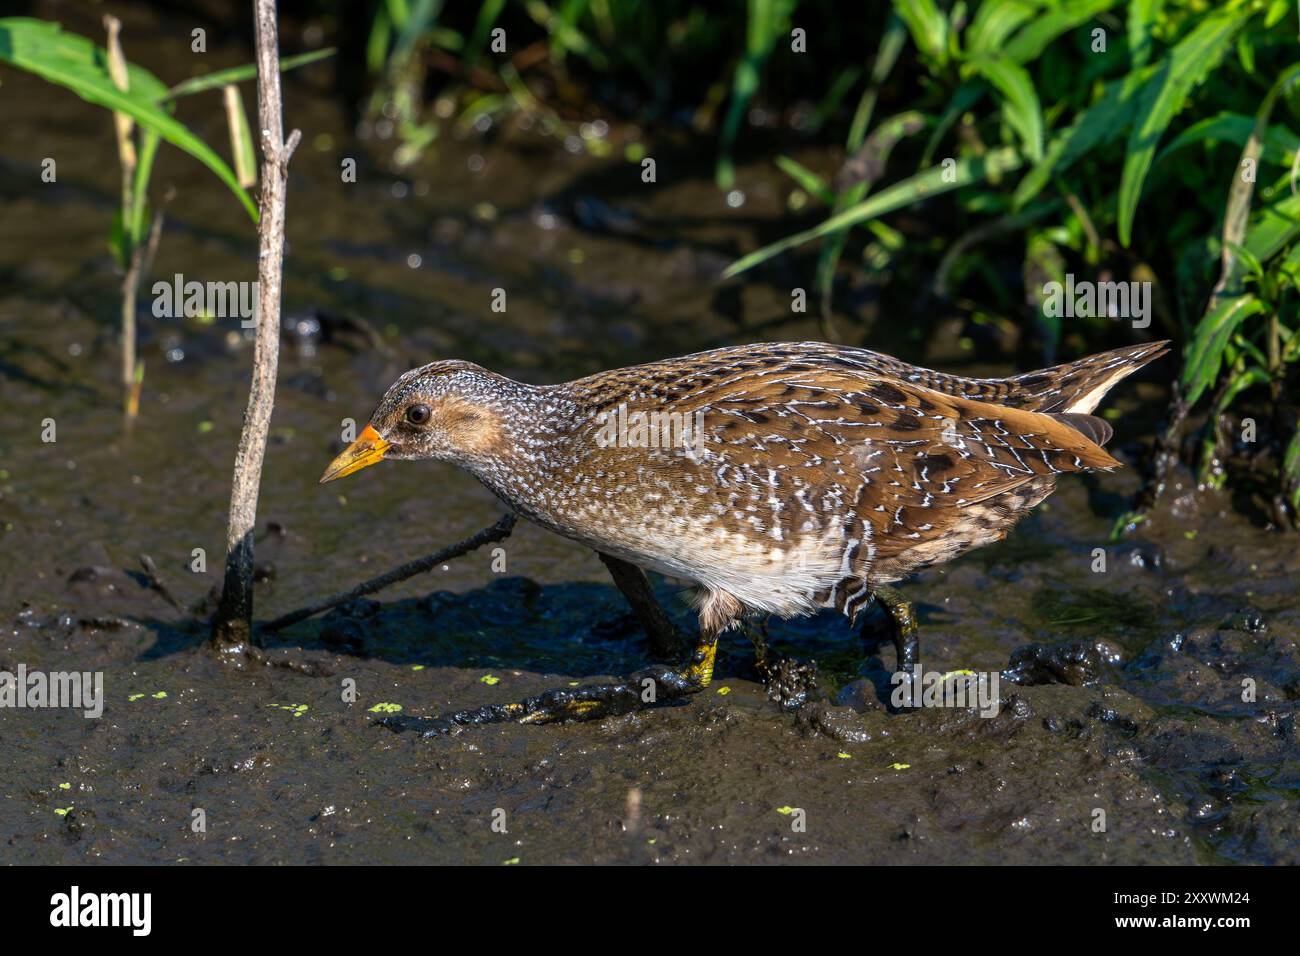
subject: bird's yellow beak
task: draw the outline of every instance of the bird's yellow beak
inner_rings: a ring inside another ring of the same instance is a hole
[[[332,461],[318,481],[322,484],[346,476],[383,460],[384,454],[391,444],[381,437],[372,426],[367,425],[357,439]]]

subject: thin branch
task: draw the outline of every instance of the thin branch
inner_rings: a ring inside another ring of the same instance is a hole
[[[169,604],[178,611],[184,611],[183,607],[163,581],[154,561],[148,554],[140,554],[139,559],[145,578],[148,587],[157,593]]]
[[[253,591],[253,539],[262,466],[275,394],[278,360],[288,161],[302,136],[297,129],[284,142],[276,9],[275,0],[255,0],[258,94],[258,127],[263,159],[259,215],[259,269],[255,343],[251,387],[234,468],[228,526],[224,587],[212,628],[213,643],[221,649],[245,650],[252,637]]]
[[[136,311],[142,263],[146,250],[144,246],[134,245],[130,249],[128,266],[124,274],[121,291],[121,331],[122,377],[125,390],[124,404],[128,423],[137,417],[142,386],[143,372],[143,362],[136,358]]]
[[[266,632],[277,631],[352,600],[376,592],[421,573],[428,572],[440,564],[473,551],[487,544],[505,539],[512,531],[517,517],[512,513],[507,513],[493,525],[478,532],[470,537],[424,557],[411,561],[367,581],[347,592],[341,593],[281,616],[262,626]]]
[[[124,391],[124,407],[129,421],[134,418],[138,409],[139,390],[136,351],[136,308],[138,280],[140,269],[140,253],[127,225],[135,199],[134,186],[138,158],[132,137],[135,122],[126,113],[114,111],[115,132],[121,170],[121,210],[125,273],[123,280],[121,303],[121,380]],[[107,33],[106,47],[109,73],[115,87],[124,92],[129,91],[129,72],[121,45],[121,22],[115,17],[106,13],[102,20]]]

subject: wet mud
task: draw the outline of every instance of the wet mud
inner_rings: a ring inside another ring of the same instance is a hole
[[[891,701],[894,650],[882,625],[859,635],[837,616],[767,623],[769,693],[744,634],[724,634],[712,685],[688,699],[597,721],[537,727],[495,723],[428,740],[379,726],[386,715],[433,716],[631,674],[651,663],[647,641],[596,555],[522,522],[497,555],[486,548],[380,593],[267,636],[268,657],[298,667],[232,666],[205,652],[203,619],[220,576],[230,471],[245,399],[251,350],[234,322],[141,318],[146,375],[140,420],[124,431],[116,378],[117,277],[103,245],[116,187],[111,123],[87,104],[7,71],[0,97],[12,127],[30,132],[5,149],[0,273],[0,670],[102,671],[107,704],[100,720],[66,710],[0,710],[0,863],[159,863],[1300,863],[1300,609],[1297,541],[1233,513],[1228,497],[1176,486],[1131,539],[1109,542],[1110,523],[1137,488],[1135,471],[1066,482],[1004,541],[902,585],[920,613],[922,669],[943,674],[972,670],[1001,678],[996,716],[965,708],[898,708]],[[437,358],[463,357],[536,382],[733,342],[817,336],[771,277],[720,287],[720,267],[789,223],[769,163],[740,168],[745,207],[729,209],[701,166],[650,191],[628,170],[531,147],[525,131],[505,131],[491,143],[446,141],[415,173],[397,179],[354,141],[307,73],[286,86],[287,113],[306,133],[291,175],[283,364],[259,507],[257,617],[264,621],[462,538],[498,519],[502,506],[468,476],[437,463],[393,463],[323,488],[315,483],[349,417],[363,423],[384,386],[407,367]],[[158,180],[178,187],[154,273],[208,279],[254,278],[254,235],[236,206],[194,162],[163,149]],[[1167,361],[1117,391],[1114,446],[1126,464],[1160,413]],[[871,328],[871,345],[968,374],[986,374],[867,305],[838,321]],[[141,19],[126,24],[148,66],[167,73],[167,33]],[[679,583],[655,579],[658,595],[685,633],[694,629]],[[358,149],[362,181],[339,186],[337,156]],[[60,156],[57,186],[32,186],[44,155]],[[510,290],[506,315],[488,308],[494,287]],[[234,49],[215,52],[214,67],[239,62]],[[57,441],[41,441],[44,420],[57,423]]]

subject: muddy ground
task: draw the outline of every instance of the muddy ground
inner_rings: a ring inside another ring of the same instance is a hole
[[[818,699],[795,715],[767,701],[744,636],[728,635],[712,687],[689,702],[585,725],[476,727],[450,739],[422,740],[375,725],[379,704],[417,715],[496,702],[641,668],[649,653],[620,596],[591,552],[524,524],[504,545],[504,571],[486,550],[268,639],[272,659],[316,668],[231,667],[206,653],[201,619],[224,554],[224,516],[251,355],[234,322],[141,318],[146,377],[140,421],[124,431],[116,375],[117,277],[103,245],[117,186],[108,118],[76,98],[6,70],[0,100],[14,136],[0,155],[0,388],[0,669],[103,671],[107,703],[102,720],[64,711],[0,710],[0,862],[477,863],[627,862],[1300,863],[1300,751],[1294,714],[1300,693],[1300,547],[1232,512],[1228,496],[1174,489],[1134,537],[1110,543],[1109,527],[1137,486],[1134,472],[1067,482],[1005,542],[921,575],[905,588],[919,606],[926,670],[1015,671],[1027,684],[1004,683],[997,717],[958,708],[899,713],[886,706],[893,647],[863,640],[835,617],[771,624],[777,650],[821,666]],[[721,287],[716,275],[736,254],[788,229],[782,184],[765,161],[740,168],[745,205],[730,208],[689,156],[652,191],[632,167],[541,147],[534,132],[509,128],[491,142],[449,140],[409,175],[386,174],[307,73],[287,86],[288,116],[306,135],[292,170],[281,385],[259,507],[258,619],[266,620],[491,524],[502,507],[468,477],[441,464],[393,463],[323,488],[315,484],[348,416],[362,422],[396,373],[437,357],[465,357],[518,377],[544,382],[730,342],[816,337],[773,275]],[[154,275],[224,280],[254,278],[254,233],[234,203],[195,162],[164,147],[156,182],[177,186]],[[950,369],[988,375],[942,337],[928,343],[869,296],[851,295],[841,326],[870,328],[870,344]],[[1117,391],[1116,446],[1126,462],[1154,425],[1173,366],[1166,359]],[[125,7],[128,50],[171,80],[187,74],[175,25]],[[181,117],[207,136],[220,136],[221,114],[187,102]],[[361,162],[358,184],[338,183],[338,160],[354,151]],[[689,627],[677,584],[658,581],[662,600]],[[140,555],[152,557],[174,605],[140,574]],[[58,158],[58,184],[38,184],[42,157]],[[491,289],[510,290],[506,315],[490,312]],[[234,47],[213,50],[213,68],[241,61]],[[57,441],[41,441],[44,420],[56,421]],[[204,549],[207,570],[192,571],[194,548]]]

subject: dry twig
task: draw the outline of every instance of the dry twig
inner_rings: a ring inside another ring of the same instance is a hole
[[[222,649],[244,649],[252,636],[253,590],[253,533],[266,440],[274,402],[280,334],[280,310],[288,162],[302,135],[297,129],[284,141],[275,0],[255,0],[258,91],[258,120],[263,158],[259,212],[259,253],[257,321],[251,388],[234,467],[228,528],[224,586],[212,628],[213,644]]]
[[[338,594],[281,616],[264,625],[263,630],[270,632],[277,631],[329,609],[383,589],[398,582],[428,571],[453,558],[461,556],[486,544],[502,540],[509,536],[516,521],[514,513],[507,513],[494,524],[463,540],[424,557],[411,561],[367,581],[346,592]]]

